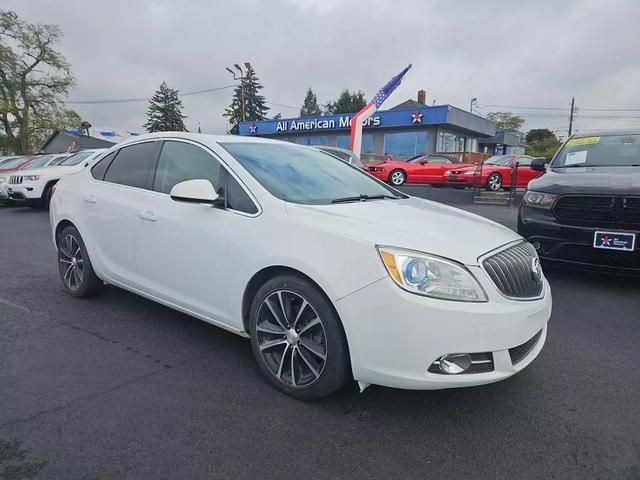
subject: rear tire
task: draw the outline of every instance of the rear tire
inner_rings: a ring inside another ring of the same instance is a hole
[[[341,388],[351,377],[348,347],[341,323],[331,303],[321,291],[309,280],[293,275],[281,275],[268,280],[257,292],[252,302],[249,318],[249,330],[252,349],[261,372],[276,389],[295,398],[303,400],[314,400],[330,394]]]
[[[98,278],[93,269],[84,243],[77,229],[72,226],[67,226],[62,232],[58,240],[58,266],[61,279],[66,290],[73,296],[79,298],[89,297],[98,293],[103,289],[103,282]]]

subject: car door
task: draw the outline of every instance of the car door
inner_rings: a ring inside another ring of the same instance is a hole
[[[427,156],[423,156],[404,163],[402,164],[402,168],[406,171],[407,175],[407,183],[426,183],[428,179],[429,175],[429,169],[428,158]]]
[[[436,155],[430,155],[428,158],[428,162],[429,168],[427,172],[427,183],[434,184],[442,184],[445,182],[444,178],[444,174],[445,170],[452,168],[454,166],[452,161],[448,158]]]
[[[82,233],[90,250],[92,261],[98,263],[101,271],[112,281],[135,287],[139,286],[135,255],[134,234],[134,224],[139,206],[149,194],[149,182],[154,170],[156,156],[159,141],[146,141],[124,147],[106,156],[91,168],[92,181],[89,189],[82,193],[84,206],[83,224],[87,227]]]
[[[136,255],[141,283],[151,294],[194,313],[224,324],[230,324],[227,300],[227,274],[231,261],[228,257],[228,246],[233,233],[240,230],[237,222],[245,221],[250,217],[238,215],[229,208],[215,208],[210,205],[180,202],[172,199],[169,194],[174,185],[183,181],[195,179],[208,179],[219,194],[224,195],[229,175],[226,169],[212,152],[201,145],[184,140],[165,140],[159,155],[153,183],[152,195],[145,204],[139,206],[135,224]]]

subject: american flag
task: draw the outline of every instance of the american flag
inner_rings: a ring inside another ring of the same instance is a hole
[[[376,94],[372,100],[366,104],[364,108],[355,114],[351,121],[351,126],[350,149],[359,155],[360,153],[362,138],[362,125],[365,120],[375,113],[391,94],[400,84],[404,76],[412,66],[410,63],[409,65],[385,84]]]

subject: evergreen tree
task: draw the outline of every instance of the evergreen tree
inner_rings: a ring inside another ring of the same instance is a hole
[[[335,102],[328,102],[324,105],[326,114],[334,114],[353,113],[363,109],[367,102],[364,93],[361,91],[355,92],[351,92],[347,89],[343,89],[338,98]]]
[[[259,94],[263,87],[255,73],[254,69],[251,67],[246,69],[243,79],[240,85],[235,88],[233,97],[230,106],[225,110],[224,117],[228,117],[230,125],[235,125],[243,121],[242,108],[242,97],[244,93],[244,108],[246,121],[259,121],[267,119],[266,115],[269,109],[266,105],[265,97]]]
[[[178,95],[178,90],[172,89],[167,86],[166,82],[163,81],[159,88],[154,94],[149,103],[147,114],[148,119],[144,126],[148,132],[169,131],[187,131],[183,121],[187,117],[181,114],[182,103]]]
[[[303,105],[300,111],[300,117],[305,117],[318,116],[322,114],[321,108],[320,108],[316,94],[312,90],[310,86],[306,93],[304,100]]]

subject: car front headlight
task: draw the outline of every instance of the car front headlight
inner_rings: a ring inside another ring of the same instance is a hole
[[[30,181],[37,181],[42,177],[39,175],[25,175],[27,176],[23,176],[23,180]]]
[[[0,177],[0,184],[7,183],[7,177]]]
[[[469,271],[462,265],[444,258],[419,252],[392,247],[377,246],[378,251],[388,273],[398,286],[409,292],[430,297],[446,300],[472,302],[484,302],[488,299],[483,289]]]
[[[558,196],[554,194],[544,193],[532,191],[527,191],[524,196],[524,204],[528,206],[533,207],[547,209],[551,209],[556,200]]]
[[[466,175],[475,175],[476,172],[473,170],[469,171],[467,171],[462,174]]]

